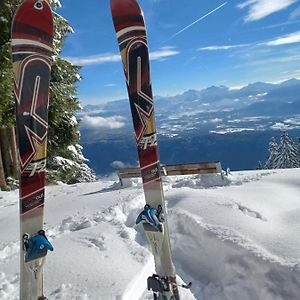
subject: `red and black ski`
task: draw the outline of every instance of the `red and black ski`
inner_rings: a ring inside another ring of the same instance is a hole
[[[11,37],[13,60],[13,67],[15,83],[16,107],[16,126],[19,152],[20,170],[20,231],[21,243],[20,252],[21,256],[20,263],[20,300],[27,300],[44,299],[43,290],[43,266],[47,250],[54,250],[43,232],[43,222],[45,191],[45,174],[47,145],[48,115],[49,84],[51,65],[52,46],[54,30],[52,12],[46,0],[24,0],[18,9],[13,20]]]
[[[164,300],[179,299],[179,295],[176,282],[176,274],[174,265],[172,259],[169,235],[161,177],[160,176],[160,164],[157,144],[155,118],[154,117],[154,107],[150,75],[149,57],[146,30],[144,22],[143,14],[136,0],[110,0],[114,26],[121,54],[132,115],[139,160],[146,203],[145,210],[138,216],[137,223],[142,222],[154,256],[155,262],[156,274],[148,278],[148,289],[153,291],[155,299]]]

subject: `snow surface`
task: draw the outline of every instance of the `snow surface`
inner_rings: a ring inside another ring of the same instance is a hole
[[[279,170],[232,172],[222,180],[220,175],[182,176],[164,178],[164,186],[168,209],[171,240],[175,265],[179,276],[186,282],[193,281],[191,291],[180,289],[182,300],[197,300],[287,300],[300,298],[300,183],[300,169],[289,170]],[[154,262],[141,226],[135,226],[135,218],[145,204],[140,180],[127,181],[126,187],[122,187],[112,179],[106,178],[93,183],[51,186],[47,187],[45,219],[45,226],[49,237],[55,248],[55,252],[48,254],[45,269],[45,290],[49,299],[104,300],[141,300],[152,299],[150,294],[146,289],[146,278],[154,272]],[[18,300],[19,271],[18,212],[18,190],[9,192],[0,192],[0,300]]]

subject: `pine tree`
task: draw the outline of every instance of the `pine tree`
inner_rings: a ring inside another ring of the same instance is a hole
[[[17,7],[21,2],[21,0],[11,0],[9,1],[0,1],[0,101],[0,126],[11,126],[15,124],[14,107],[15,100],[13,90],[13,83],[12,60],[11,47],[10,38],[10,34],[11,22],[15,11]]]
[[[276,159],[275,163],[275,167],[278,168],[293,168],[297,166],[298,165],[296,149],[292,141],[286,132],[283,132],[281,136],[281,142],[279,152],[279,154]]]
[[[3,128],[3,133],[8,131],[13,132],[13,128],[15,123],[14,105],[15,101],[13,89],[12,52],[11,54],[10,32],[11,22],[15,11],[21,0],[13,0],[9,1],[0,1],[0,127]],[[5,149],[1,149],[2,145],[10,145],[10,142],[4,134],[0,135],[0,188],[4,190],[9,190],[8,176],[15,176],[16,179],[16,173],[12,174],[6,167],[8,163],[7,159],[11,157]],[[16,149],[13,144],[16,141],[11,141],[12,148],[8,149],[10,154],[10,151]],[[12,168],[17,171],[17,161],[12,161],[16,164]]]
[[[269,150],[268,148],[269,155],[264,167],[266,169],[272,169],[276,168],[275,163],[276,159],[278,155],[278,145],[277,145],[275,137],[272,137],[270,142],[269,145]]]
[[[300,136],[298,136],[298,138],[296,146],[297,159],[298,165],[297,163],[297,168],[300,168]]]
[[[261,161],[259,159],[256,169],[258,170],[262,170],[263,168]]]
[[[82,153],[82,148],[78,143],[80,138],[79,125],[75,116],[76,112],[81,109],[77,95],[76,83],[82,79],[78,73],[80,67],[72,65],[70,62],[60,57],[63,44],[69,33],[73,33],[73,29],[65,18],[54,12],[54,19],[55,27],[53,63],[51,72],[50,89],[49,122],[48,162],[48,167],[49,171],[48,176],[48,181],[55,181],[60,180],[67,183],[73,183],[87,181],[94,181],[96,178],[94,173],[86,164],[86,160]],[[61,7],[60,1],[52,0],[52,7]]]
[[[77,92],[75,84],[81,79],[78,73],[80,68],[61,58],[60,55],[64,41],[69,33],[74,32],[66,19],[54,12],[55,33],[54,40],[54,52],[50,83],[49,116],[48,155],[48,166],[49,172],[48,176],[50,181],[55,181],[59,180],[67,183],[77,181],[83,181],[83,178],[88,181],[95,180],[95,176],[92,170],[85,164],[86,160],[83,156],[81,148],[78,143],[80,137],[79,126],[75,116],[76,112],[81,108],[77,96]],[[7,126],[15,124],[15,99],[13,91],[13,84],[12,61],[10,39],[10,31],[12,18],[21,0],[8,0],[4,1],[0,1],[0,100],[0,126]],[[61,7],[59,0],[51,0],[50,2],[53,8]],[[71,162],[72,168],[69,164],[63,165],[57,161]]]

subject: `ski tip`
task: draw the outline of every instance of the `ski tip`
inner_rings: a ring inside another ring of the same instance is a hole
[[[112,15],[115,25],[121,23],[125,24],[127,28],[127,26],[135,26],[140,25],[141,19],[138,17],[143,15],[142,11],[139,5],[136,0],[110,0],[110,3]]]
[[[110,0],[111,9],[114,16],[114,13],[117,13],[117,15],[140,14],[141,12],[140,6],[139,5],[136,0]]]
[[[52,13],[51,8],[46,0],[25,0],[19,7],[16,12],[12,26],[12,39],[37,39],[42,42],[51,46],[54,32],[54,28],[53,17]]]

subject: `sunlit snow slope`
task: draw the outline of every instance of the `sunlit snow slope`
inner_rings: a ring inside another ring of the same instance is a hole
[[[171,240],[175,265],[179,276],[186,282],[193,281],[191,291],[180,289],[182,300],[202,299],[209,300],[281,300],[300,299],[300,169],[282,170],[233,172],[222,180],[220,175],[182,176],[165,178],[164,186],[168,209]],[[104,179],[94,183],[71,185],[62,185],[47,187],[45,218],[47,232],[55,248],[54,253],[49,253],[45,267],[45,290],[49,299],[84,300],[140,300],[151,299],[151,293],[146,291],[146,278],[154,272],[154,262],[141,226],[134,225],[136,217],[143,207],[144,201],[141,183],[137,181],[129,181],[126,187],[121,188],[114,180]],[[0,300],[18,300],[19,275],[18,206],[18,191],[0,192]]]

